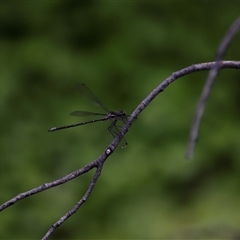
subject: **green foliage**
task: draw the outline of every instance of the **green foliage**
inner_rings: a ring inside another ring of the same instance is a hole
[[[63,176],[81,167],[101,154],[112,138],[106,129],[107,123],[91,125],[52,133],[47,132],[48,128],[74,123],[82,120],[71,118],[68,114],[75,110],[98,110],[80,97],[74,87],[75,83],[85,82],[109,108],[114,110],[123,109],[129,113],[159,84],[174,71],[195,63],[213,60],[218,46],[227,29],[239,15],[239,3],[182,2],[100,1],[68,1],[18,2],[6,1],[0,3],[0,60],[1,68],[0,121],[1,133],[0,158],[1,204],[21,192]],[[239,190],[240,153],[239,142],[239,79],[240,73],[236,70],[224,70],[219,75],[206,108],[194,160],[189,163],[184,158],[190,124],[207,73],[196,73],[183,78],[172,84],[152,102],[133,125],[126,137],[129,147],[123,150],[119,149],[108,160],[94,191],[82,208],[53,234],[53,239],[82,239],[143,238],[225,237],[229,238],[240,233],[238,212],[240,199]],[[26,199],[0,213],[0,239],[27,239],[40,238],[55,221],[72,207],[82,196],[87,187],[93,172],[67,184]],[[232,43],[225,57],[231,60],[239,60],[239,34]]]

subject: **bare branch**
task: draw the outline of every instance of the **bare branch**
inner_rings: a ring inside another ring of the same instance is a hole
[[[0,206],[0,212],[7,208],[8,207],[25,198],[38,193],[65,183],[73,179],[86,173],[99,165],[99,161],[104,162],[107,156],[107,154],[105,154],[105,158],[104,160],[104,156],[98,157],[100,158],[86,165],[80,169],[69,174],[63,177],[52,182],[42,184],[42,185],[25,192],[19,194],[13,198],[1,205]]]
[[[101,172],[103,165],[101,164],[99,164],[95,173],[92,179],[86,192],[83,197],[79,200],[75,206],[58,220],[57,222],[53,224],[51,228],[50,228],[42,239],[43,240],[44,240],[48,239],[52,232],[58,227],[65,221],[73,214],[77,212],[77,211],[83,203],[87,200],[91,193],[101,173]]]
[[[128,119],[128,122],[122,127],[121,132],[124,136],[130,127],[132,123],[137,117],[147,106],[159,93],[165,90],[167,86],[168,86],[173,82],[181,77],[198,71],[209,70],[213,68],[216,64],[216,62],[207,62],[205,63],[195,64],[173,73],[167,78],[149,94],[138,106],[133,112]],[[219,61],[219,69],[231,68],[238,69],[240,68],[240,62],[238,61]]]
[[[29,196],[36,194],[51,188],[67,182],[79,176],[80,176],[94,168],[98,168],[97,169],[85,194],[73,208],[64,215],[55,223],[52,226],[45,235],[42,239],[48,239],[52,232],[65,221],[82,206],[83,203],[87,200],[91,193],[101,173],[102,168],[104,163],[108,157],[112,154],[123,137],[127,133],[135,119],[137,119],[138,115],[142,112],[157,95],[166,89],[167,85],[168,86],[176,80],[188,74],[199,71],[212,69],[216,64],[216,62],[206,62],[208,63],[195,64],[173,73],[167,78],[148,95],[138,106],[129,117],[127,121],[120,131],[121,135],[116,136],[105,150],[102,155],[95,160],[78,170],[52,182],[46,183],[29,191],[19,194],[15,197],[0,206],[0,211],[1,211],[14,204],[18,201]],[[234,61],[219,61],[218,64],[219,69],[230,68],[240,69],[240,62]]]
[[[240,16],[232,25],[229,29],[221,42],[217,51],[216,58],[216,63],[209,73],[208,77],[205,84],[203,88],[203,90],[197,105],[192,124],[190,132],[188,145],[186,153],[187,158],[192,158],[194,150],[198,136],[199,129],[201,121],[205,107],[205,104],[209,96],[215,79],[219,71],[220,67],[219,65],[220,65],[219,61],[222,59],[225,52],[230,42],[234,36],[240,28]]]

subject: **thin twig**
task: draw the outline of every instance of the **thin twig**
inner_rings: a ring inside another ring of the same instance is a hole
[[[8,207],[25,198],[44,191],[57,186],[65,183],[73,179],[86,173],[92,169],[97,167],[99,159],[96,160],[91,162],[80,169],[73,172],[61,178],[51,182],[47,183],[45,183],[37,187],[25,192],[19,194],[13,198],[1,205],[0,206],[0,212],[7,208]]]
[[[55,222],[47,232],[42,239],[43,240],[47,240],[53,231],[62,224],[72,215],[77,212],[81,205],[83,205],[90,195],[101,173],[103,166],[102,164],[99,164],[95,173],[92,179],[86,192],[83,197],[79,200],[75,206],[64,215],[56,222]]]
[[[212,69],[210,71],[207,79],[203,88],[202,93],[198,102],[196,109],[191,127],[186,155],[187,158],[192,158],[197,139],[198,139],[198,135],[201,121],[205,107],[206,102],[209,96],[215,79],[219,71],[219,61],[222,59],[225,52],[230,42],[234,36],[240,28],[240,16],[232,25],[227,32],[221,42],[217,51],[216,57],[215,59],[216,63]]]
[[[143,100],[133,112],[128,119],[128,122],[122,127],[121,132],[124,136],[126,132],[127,132],[131,125],[134,119],[138,117],[138,116],[149,104],[159,93],[165,90],[167,86],[168,86],[176,80],[186,75],[199,71],[209,70],[213,68],[215,66],[216,62],[208,62],[204,63],[194,64],[181,70],[174,72],[159,85]],[[219,69],[231,68],[235,69],[239,69],[240,67],[240,61],[220,61],[219,64]]]

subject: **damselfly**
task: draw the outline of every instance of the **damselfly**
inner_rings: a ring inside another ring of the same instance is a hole
[[[54,127],[48,130],[48,132],[53,132],[59,130],[75,127],[92,123],[109,120],[111,122],[108,128],[109,131],[113,137],[120,136],[121,134],[117,124],[119,120],[125,123],[128,117],[128,116],[122,109],[118,112],[113,111],[109,111],[85,84],[81,83],[76,86],[82,96],[90,102],[96,106],[102,108],[107,113],[98,113],[86,111],[75,111],[69,114],[72,116],[80,117],[93,116],[102,116],[102,118],[92,120],[84,122],[69,125],[58,127]],[[127,143],[125,139],[123,138],[121,143],[121,147],[126,147]]]

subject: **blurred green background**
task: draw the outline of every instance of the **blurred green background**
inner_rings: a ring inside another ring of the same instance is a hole
[[[0,3],[0,63],[1,67],[0,110],[1,143],[0,148],[0,200],[1,204],[18,194],[61,177],[81,167],[99,156],[112,139],[107,130],[108,123],[101,123],[50,133],[46,132],[48,128],[79,122],[83,120],[69,116],[70,112],[77,110],[96,111],[100,110],[81,98],[75,88],[75,84],[83,82],[96,94],[109,109],[116,110],[123,109],[129,114],[159,84],[173,72],[192,64],[213,60],[219,43],[229,27],[239,15],[240,4],[236,2],[190,2],[100,1],[41,1],[7,1]],[[100,178],[91,196],[81,209],[54,232],[51,238],[55,239],[172,238],[240,238],[240,146],[239,108],[240,70],[229,69],[221,71],[207,105],[194,158],[190,163],[184,158],[190,126],[196,105],[208,72],[198,72],[179,79],[158,96],[139,117],[126,136],[129,146],[124,149],[119,149],[107,160]],[[0,239],[40,239],[51,225],[70,209],[83,195],[93,174],[93,171],[66,184],[25,199],[0,213]],[[232,42],[225,56],[229,60],[239,60],[239,46],[240,38],[239,33]]]

